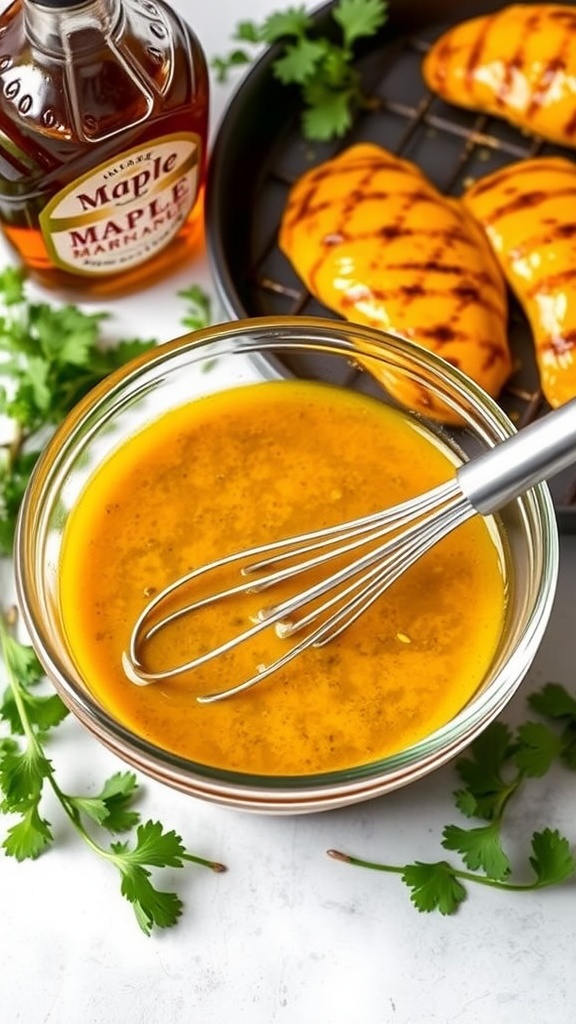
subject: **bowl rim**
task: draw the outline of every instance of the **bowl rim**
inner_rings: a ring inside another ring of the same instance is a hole
[[[312,332],[325,348],[327,336],[342,354],[358,351],[346,335],[364,340],[371,356],[383,358],[383,339],[389,350],[427,364],[436,373],[460,387],[502,438],[517,431],[503,409],[476,383],[435,354],[392,333],[323,318],[269,316],[226,322],[182,335],[136,357],[106,378],[78,403],[49,440],[34,469],[18,514],[14,551],[16,593],[24,622],[42,665],[65,703],[88,729],[121,758],[173,787],[223,803],[272,810],[285,807],[289,810],[338,806],[374,796],[412,781],[454,757],[498,715],[522,681],[534,657],[549,618],[555,595],[559,558],[558,532],[552,500],[547,484],[538,484],[519,499],[528,519],[545,543],[540,553],[543,571],[539,588],[519,644],[503,668],[498,671],[488,687],[490,701],[477,703],[484,694],[476,695],[448,722],[402,752],[355,768],[307,775],[270,776],[215,769],[166,752],[116,721],[92,695],[69,678],[54,643],[35,614],[28,590],[36,586],[27,569],[27,553],[36,541],[35,506],[40,505],[45,486],[50,487],[51,473],[70,447],[73,451],[75,435],[87,418],[139,380],[182,354],[196,363],[214,341],[225,339],[233,343],[224,354],[255,354],[298,345],[285,339],[286,332]],[[266,343],[243,341],[258,332],[271,332]],[[460,731],[463,720],[470,720],[465,735]]]

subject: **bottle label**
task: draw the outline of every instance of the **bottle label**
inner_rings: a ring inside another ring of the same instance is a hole
[[[94,168],[57,193],[39,214],[40,227],[53,264],[76,274],[91,276],[115,273],[135,267],[155,255],[171,241],[188,218],[197,196],[201,161],[201,138],[193,133],[180,133],[161,137],[122,153]]]

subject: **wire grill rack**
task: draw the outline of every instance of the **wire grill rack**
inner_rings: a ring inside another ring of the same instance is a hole
[[[237,93],[220,128],[213,153],[208,186],[207,220],[208,246],[224,308],[234,317],[301,314],[335,318],[335,313],[323,306],[306,290],[277,245],[279,225],[291,185],[307,170],[358,141],[372,141],[418,165],[443,194],[459,195],[470,182],[513,161],[538,155],[575,156],[570,152],[514,128],[499,119],[452,107],[427,90],[420,71],[422,59],[432,40],[445,31],[451,21],[437,22],[421,28],[394,30],[394,20],[383,37],[357,60],[365,93],[373,102],[369,110],[360,112],[346,136],[330,143],[305,143],[300,129],[297,99],[278,87],[271,70],[273,50],[257,64]],[[519,428],[549,410],[540,390],[531,333],[519,305],[509,297],[509,336],[515,364],[514,372],[498,401]],[[550,482],[561,530],[576,533],[576,471],[567,471]],[[333,379],[330,369],[299,357],[286,362],[289,370]],[[336,380],[341,384],[353,384],[355,371],[351,368],[347,377]]]

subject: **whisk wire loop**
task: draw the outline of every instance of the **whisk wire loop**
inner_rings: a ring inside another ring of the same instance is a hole
[[[321,531],[313,531],[285,541],[275,541],[218,559],[175,580],[150,600],[137,620],[131,638],[128,653],[123,656],[124,671],[132,681],[140,685],[171,678],[192,670],[250,640],[264,630],[275,626],[279,637],[289,637],[323,618],[320,624],[270,665],[262,666],[248,679],[222,692],[198,697],[199,702],[210,702],[245,690],[281,667],[307,647],[323,645],[344,631],[401,574],[404,557],[414,562],[429,543],[428,532],[435,529],[439,515],[454,508],[454,515],[461,519],[460,507],[466,500],[453,480],[430,492],[386,510]],[[383,538],[388,538],[355,560],[295,595],[268,608],[261,609],[254,624],[218,645],[182,664],[156,672],[148,672],[141,662],[140,647],[155,635],[182,617],[240,593],[258,592],[292,577],[317,568],[326,562],[352,553],[360,547]],[[149,625],[157,610],[180,588],[213,571],[241,560],[248,562],[242,569],[244,581],[186,604]],[[290,616],[334,590],[330,598],[295,620]],[[320,553],[279,570],[273,569],[278,563],[327,548]],[[395,532],[409,520],[413,524],[398,537]],[[414,523],[414,506],[419,508],[418,521]],[[269,556],[254,563],[252,558],[263,554]],[[384,569],[381,564],[384,556],[390,556]],[[446,533],[452,528],[452,520],[447,520]],[[254,579],[260,571],[266,574]]]

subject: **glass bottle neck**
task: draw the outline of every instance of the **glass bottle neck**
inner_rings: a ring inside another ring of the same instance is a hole
[[[109,36],[117,28],[122,13],[121,0],[78,0],[72,5],[66,5],[65,1],[58,7],[39,5],[31,0],[22,0],[25,27],[28,39],[45,53],[59,57],[86,52],[100,45],[103,37]]]

